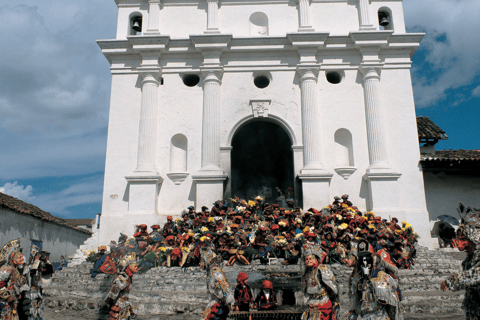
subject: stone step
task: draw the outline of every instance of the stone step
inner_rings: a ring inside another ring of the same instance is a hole
[[[463,292],[444,292],[439,290],[441,282],[450,274],[459,270],[461,262],[458,253],[446,251],[427,250],[423,248],[418,248],[416,263],[410,270],[399,270],[400,285],[403,296],[402,306],[405,316],[405,320],[428,319],[449,320],[446,316],[458,314],[464,294]],[[135,275],[130,295],[131,301],[137,306],[139,315],[148,316],[163,315],[200,314],[209,300],[206,287],[206,272],[197,267],[183,268],[175,267],[171,268],[160,267],[151,269],[147,273]],[[55,275],[49,287],[45,288],[45,299],[52,308],[67,308],[73,310],[98,310],[98,302],[103,300],[110,287],[112,276],[101,274],[94,279],[90,278],[93,263],[83,263],[76,266],[66,268]],[[281,258],[268,266],[260,265],[258,261],[249,266],[241,266],[223,267],[224,271],[232,277],[231,282],[235,283],[234,276],[239,272],[243,271],[249,274],[283,274],[273,278],[282,283],[281,278],[288,277],[295,283],[299,283],[300,277],[303,271],[303,265],[284,266],[280,264]],[[339,264],[331,265],[339,284],[339,298],[343,310],[348,309],[348,282],[352,269]]]

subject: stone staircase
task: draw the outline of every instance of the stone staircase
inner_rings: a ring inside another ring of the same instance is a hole
[[[402,308],[406,319],[454,319],[465,317],[460,307],[463,300],[463,292],[440,291],[440,284],[448,274],[459,270],[462,257],[459,253],[445,249],[429,250],[425,248],[418,248],[416,264],[411,270],[399,270],[400,283],[403,295]],[[160,267],[149,270],[148,273],[135,275],[130,298],[138,309],[138,314],[145,318],[154,319],[159,315],[192,315],[192,319],[197,318],[208,302],[209,298],[206,293],[206,278],[205,271],[195,268],[172,268]],[[85,262],[75,266],[70,266],[55,274],[51,282],[44,292],[46,306],[58,310],[83,310],[98,313],[98,305],[109,290],[112,276],[101,274],[94,279],[89,278],[92,265]],[[272,280],[281,300],[287,290],[295,291],[296,304],[302,304],[303,298],[300,288],[301,266],[282,266],[279,261],[272,261],[272,265],[266,266],[261,265],[222,267],[233,286],[237,275],[241,270],[250,275],[249,283],[253,288],[254,294],[258,289],[262,280],[268,278]],[[348,279],[352,269],[339,265],[333,265],[332,268],[340,285],[341,316],[348,311]]]

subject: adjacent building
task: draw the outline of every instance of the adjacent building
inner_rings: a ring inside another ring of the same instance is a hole
[[[61,255],[67,257],[75,253],[78,248],[89,238],[92,236],[92,232],[69,224],[65,220],[52,215],[35,206],[8,195],[0,193],[0,246],[11,240],[20,238],[25,257],[28,257],[33,244],[37,246],[42,250],[51,252],[51,262],[59,262]]]

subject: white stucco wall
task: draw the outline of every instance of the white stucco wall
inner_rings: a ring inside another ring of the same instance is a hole
[[[447,174],[443,172],[439,173],[428,172],[424,172],[425,193],[431,226],[437,221],[437,217],[443,215],[449,215],[459,219],[457,209],[460,201],[467,206],[471,206],[476,208],[480,208],[480,177],[472,175],[457,175]]]
[[[28,260],[31,247],[31,241],[33,240],[42,242],[42,250],[47,251],[51,253],[51,261],[56,262],[60,261],[60,256],[63,255],[67,258],[70,255],[74,254],[81,244],[83,244],[91,235],[45,221],[4,208],[0,208],[0,243],[2,246],[9,241],[20,238],[21,247],[23,248],[23,253]]]

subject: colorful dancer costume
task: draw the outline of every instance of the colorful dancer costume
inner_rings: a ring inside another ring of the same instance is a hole
[[[220,267],[223,261],[222,257],[213,252],[212,247],[206,242],[206,247],[202,247],[201,254],[201,265],[207,268],[207,289],[211,296],[212,301],[208,304],[206,309],[202,315],[202,320],[224,320],[227,318],[229,311],[229,306],[234,303],[234,292],[224,272]]]
[[[20,251],[20,239],[13,240],[4,245],[0,252],[0,320],[18,320],[17,308],[18,300],[18,295],[16,289],[22,274],[18,271],[17,267],[24,264],[24,258]]]
[[[129,253],[121,259],[119,263],[119,269],[123,270],[117,274],[111,285],[111,288],[106,297],[105,302],[110,305],[112,305],[109,320],[128,320],[136,318],[136,308],[128,299],[128,294],[133,280],[133,276],[138,270],[136,259],[136,255],[133,253]]]
[[[18,312],[20,320],[43,320],[44,305],[43,304],[43,289],[44,279],[54,273],[54,269],[49,259],[49,253],[45,251],[39,252],[39,248],[33,245],[30,258],[31,262],[29,266],[24,266],[23,273],[17,285],[17,292],[21,297],[19,304]]]
[[[403,316],[401,315],[399,301],[398,281],[388,273],[396,272],[396,267],[390,261],[389,255],[383,249],[375,254],[370,244],[366,240],[362,240],[358,243],[356,257],[356,266],[350,278],[349,296],[351,304],[349,313],[347,315],[347,320],[403,320]]]
[[[308,298],[307,303],[307,308],[302,316],[302,320],[336,320],[337,305],[335,301],[338,293],[338,289],[334,274],[333,273],[329,266],[321,264],[326,256],[326,255],[319,245],[317,246],[309,246],[304,252],[303,257],[306,268],[304,276],[304,281],[305,293]]]
[[[444,290],[449,289],[455,291],[465,289],[465,298],[461,308],[465,311],[467,320],[480,320],[480,230],[480,210],[470,207],[466,208],[461,202],[458,209],[461,219],[461,223],[457,231],[458,243],[459,241],[458,250],[467,252],[467,256],[462,263],[462,271],[452,275],[446,280],[442,284],[441,288]]]

